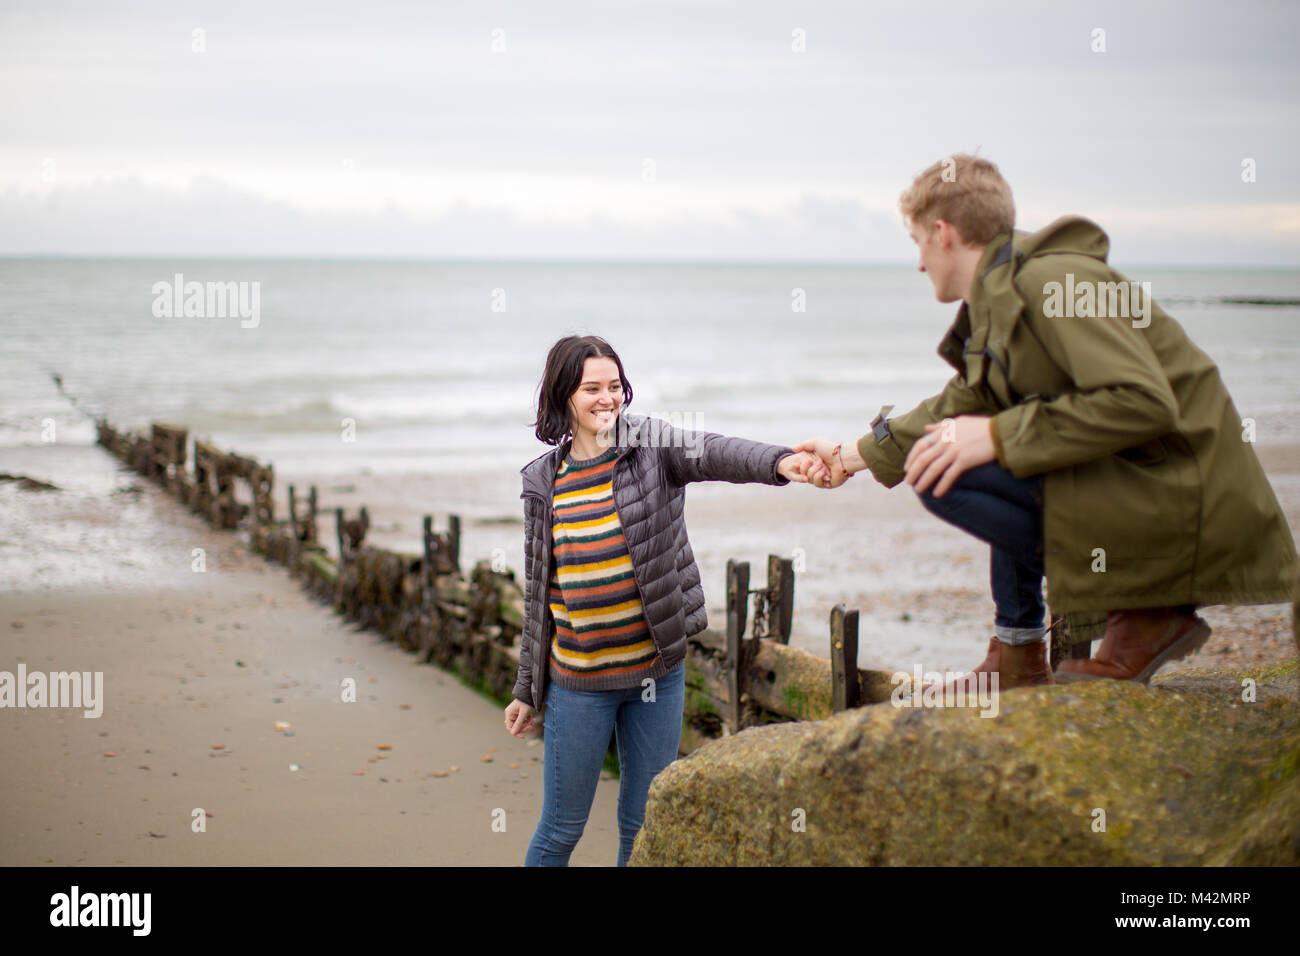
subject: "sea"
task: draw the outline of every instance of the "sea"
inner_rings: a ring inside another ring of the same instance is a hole
[[[814,435],[857,437],[883,404],[904,410],[940,389],[952,372],[934,351],[956,308],[935,302],[927,276],[908,266],[765,264],[663,264],[45,259],[0,259],[0,447],[38,441],[50,422],[66,440],[90,434],[90,421],[53,386],[51,374],[84,406],[130,428],[164,419],[292,471],[335,472],[459,471],[467,466],[513,471],[547,449],[533,435],[536,394],[548,349],[564,334],[599,334],[617,350],[633,390],[632,412],[681,416],[699,429],[789,444]],[[1132,269],[1127,276],[1149,282],[1155,298],[1217,363],[1243,417],[1253,418],[1259,443],[1300,442],[1300,306],[1225,303],[1234,297],[1300,301],[1300,270]],[[258,290],[258,321],[232,315],[159,315],[158,299],[180,283],[243,283]],[[350,422],[354,441],[339,440]]]

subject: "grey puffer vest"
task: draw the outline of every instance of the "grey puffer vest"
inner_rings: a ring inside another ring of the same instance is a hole
[[[703,588],[683,519],[684,487],[688,482],[715,480],[737,483],[789,484],[777,471],[778,461],[794,452],[791,448],[699,431],[680,431],[662,420],[622,413],[623,427],[612,430],[618,450],[612,472],[612,494],[629,550],[648,628],[665,665],[670,669],[685,658],[687,638],[707,627]],[[525,535],[525,604],[518,673],[512,696],[540,711],[545,704],[554,621],[549,605],[548,588],[553,561],[553,478],[571,445],[571,438],[522,468]]]

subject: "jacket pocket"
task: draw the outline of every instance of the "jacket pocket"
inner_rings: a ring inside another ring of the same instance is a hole
[[[1154,440],[1122,450],[1117,453],[1120,457],[1140,466],[1154,466],[1166,461],[1169,457],[1163,439]]]
[[[1191,454],[1180,450],[1175,443],[1160,439],[1074,467],[1070,508],[1071,544],[1089,556],[1099,547],[1104,550],[1108,564],[1118,560],[1125,574],[1130,570],[1141,576],[1141,561],[1145,558],[1171,558],[1186,555],[1190,574],[1199,532],[1200,482],[1196,463]]]

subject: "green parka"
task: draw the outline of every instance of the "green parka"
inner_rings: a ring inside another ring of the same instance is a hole
[[[1135,285],[1107,265],[1109,238],[1094,222],[1069,215],[1032,234],[1018,230],[995,238],[985,249],[971,292],[937,351],[958,371],[941,393],[860,438],[857,447],[875,477],[890,488],[902,481],[905,456],[927,424],[962,415],[990,415],[998,461],[1018,477],[1044,474],[1044,551],[1048,596],[1054,614],[1194,604],[1290,602],[1297,568],[1295,541],[1214,362],[1144,293],[1125,305],[1120,293],[1133,293]]]

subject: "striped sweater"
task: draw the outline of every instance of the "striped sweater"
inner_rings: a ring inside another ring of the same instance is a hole
[[[587,461],[567,457],[555,474],[553,496],[553,543],[555,562],[549,589],[549,602],[555,623],[549,665],[550,680],[569,690],[608,690],[638,687],[645,678],[658,678],[667,672],[647,626],[630,555],[613,500],[612,480],[617,448]]]

